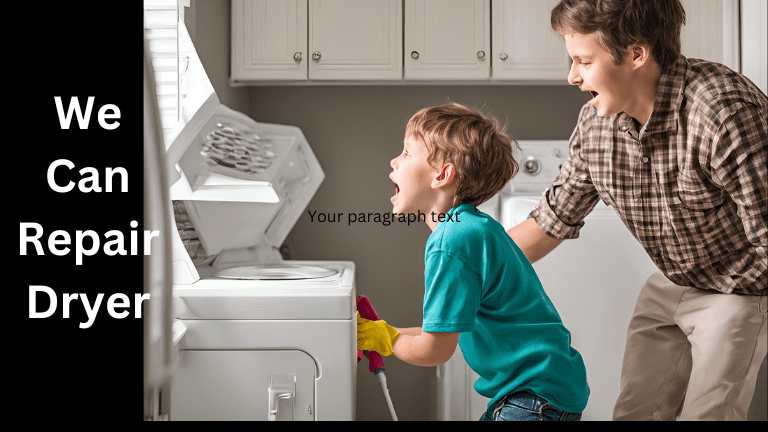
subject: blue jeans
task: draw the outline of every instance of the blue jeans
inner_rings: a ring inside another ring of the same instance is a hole
[[[493,409],[489,409],[480,419],[480,421],[580,421],[581,417],[581,413],[571,413],[565,412],[551,405],[544,399],[534,394],[525,391],[521,391],[506,396],[496,403]]]

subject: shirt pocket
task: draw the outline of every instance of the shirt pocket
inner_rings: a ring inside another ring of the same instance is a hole
[[[723,239],[714,238],[724,235],[720,221],[719,211],[725,199],[725,193],[716,186],[706,181],[679,176],[677,180],[678,190],[667,203],[669,210],[669,219],[665,235],[666,255],[677,263],[685,270],[690,270],[698,266],[710,264],[713,258],[710,254],[709,247],[713,242],[722,244]]]
[[[678,189],[677,194],[681,204],[686,209],[693,211],[707,212],[722,205],[725,198],[725,194],[723,190],[705,179],[694,178],[683,173],[678,176],[677,183]]]

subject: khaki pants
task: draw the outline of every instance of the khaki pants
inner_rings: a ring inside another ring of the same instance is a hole
[[[745,420],[754,393],[758,371],[767,350],[766,323],[768,297],[730,294],[675,285],[659,272],[650,277],[640,293],[634,313],[629,325],[621,378],[621,392],[614,409],[613,420],[673,420],[685,396],[681,414],[682,420]]]

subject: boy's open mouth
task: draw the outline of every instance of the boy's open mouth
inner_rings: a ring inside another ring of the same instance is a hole
[[[392,179],[392,175],[390,173],[389,179],[395,184],[396,194],[396,195],[399,194],[400,190],[398,184]]]
[[[590,91],[591,94],[593,98],[596,98],[598,95],[599,94],[595,91]]]
[[[400,191],[400,190],[399,186],[395,183],[395,195],[391,197],[391,201],[394,205],[395,200],[398,198]]]

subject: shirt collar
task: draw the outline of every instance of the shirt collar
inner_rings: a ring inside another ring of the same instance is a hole
[[[680,111],[684,95],[684,90],[686,77],[690,68],[686,58],[681,54],[674,63],[663,70],[659,77],[653,111],[645,127],[645,133],[668,132],[676,132],[679,123]],[[625,113],[621,113],[620,124],[629,128],[631,128],[632,118]]]
[[[464,203],[460,205],[449,210],[447,214],[460,213],[469,211],[472,212],[477,212],[477,210],[474,204],[467,202],[469,203]]]

